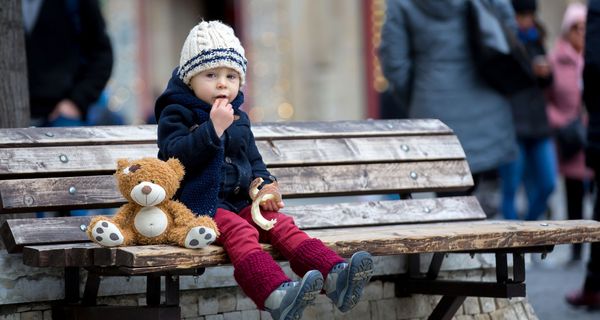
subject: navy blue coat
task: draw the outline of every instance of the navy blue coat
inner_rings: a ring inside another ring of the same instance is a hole
[[[165,92],[156,100],[155,113],[158,123],[158,158],[165,160],[172,157],[179,159],[185,168],[186,172],[182,185],[176,197],[196,213],[214,216],[217,207],[237,212],[251,203],[248,193],[251,181],[257,177],[262,177],[268,184],[276,179],[268,171],[256,146],[249,119],[246,113],[239,109],[244,99],[242,91],[232,102],[235,120],[231,126],[227,128],[220,139],[217,135],[213,125],[208,116],[212,106],[196,97],[191,89],[178,78],[176,68]]]
[[[587,164],[596,170],[596,175],[600,174],[600,143],[600,92],[598,88],[600,81],[600,0],[591,0],[589,4],[587,23],[585,53],[585,64],[583,77],[584,79],[584,99],[589,115],[588,138],[588,147],[586,151]]]

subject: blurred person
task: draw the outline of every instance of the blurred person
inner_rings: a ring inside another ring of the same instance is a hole
[[[537,0],[512,0],[512,5],[515,11],[518,30],[517,35],[519,40],[523,45],[529,59],[525,65],[530,65],[528,72],[533,81],[531,86],[510,95],[510,99],[515,125],[519,154],[515,160],[500,167],[501,186],[502,192],[501,209],[505,219],[519,219],[515,202],[519,188],[523,183],[527,199],[527,212],[524,220],[536,220],[548,210],[548,200],[555,188],[557,177],[557,166],[554,146],[551,137],[551,131],[546,113],[546,101],[543,89],[552,84],[552,73],[546,57],[546,53],[543,45],[544,37],[544,30],[536,18]]]
[[[593,169],[597,174],[600,170],[600,92],[597,88],[600,83],[600,0],[590,0],[588,4],[588,11],[586,28],[584,56],[585,62],[583,74],[584,92],[583,96],[589,116],[588,132],[587,136],[588,140],[588,145],[585,152],[587,165]],[[566,295],[567,302],[574,306],[583,306],[596,309],[600,309],[600,242],[591,243],[590,259],[587,265],[587,271],[582,288]],[[600,198],[597,191],[594,208],[594,219],[600,222]],[[596,190],[600,190],[600,181],[596,175],[595,183]]]
[[[550,125],[554,129],[566,127],[570,123],[582,116],[582,77],[584,62],[583,54],[585,37],[585,22],[587,10],[586,6],[580,3],[572,3],[566,9],[561,27],[561,33],[549,57],[549,62],[554,74],[554,80],[547,92],[548,101],[547,112]],[[586,167],[583,147],[573,155],[568,157],[560,151],[562,145],[558,144],[559,170],[565,181],[566,196],[568,219],[582,219],[583,204],[586,187],[593,176],[593,171]],[[580,260],[582,244],[573,244],[572,260]]]
[[[501,94],[488,85],[479,74],[470,47],[469,35],[465,27],[467,23],[467,0],[387,0],[386,18],[382,31],[382,40],[379,52],[383,71],[401,105],[406,107],[410,118],[438,118],[454,130],[464,149],[476,186],[482,173],[494,169],[516,157],[517,150],[509,101]],[[506,24],[512,25],[516,29],[512,7],[507,0],[497,0],[494,4]],[[475,187],[465,193],[471,194]]]
[[[99,99],[111,74],[113,62],[113,56],[111,44],[105,29],[105,24],[98,1],[94,0],[22,0],[23,21],[25,32],[31,125],[57,127],[85,125],[88,109],[96,102],[103,102]],[[81,216],[90,214],[88,210],[59,211],[60,216]],[[50,216],[49,213],[39,212],[38,217]]]
[[[81,1],[77,0],[22,0],[23,17],[25,32],[29,90],[30,94],[31,124],[37,126],[68,126],[84,124],[89,107],[98,100],[111,74],[113,59],[112,47],[105,29],[105,22],[102,16],[98,1],[94,0]]]

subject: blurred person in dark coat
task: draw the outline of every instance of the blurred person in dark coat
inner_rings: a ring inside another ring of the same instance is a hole
[[[105,23],[97,0],[22,0],[23,16],[26,39],[26,49],[32,125],[43,126],[58,126],[81,125],[85,121],[88,108],[99,98],[110,76],[113,63],[113,56],[111,44],[105,29]]]
[[[586,150],[586,164],[598,173],[600,169],[600,92],[599,88],[600,82],[600,0],[590,0],[588,6],[588,11],[586,31],[585,52],[585,63],[583,76],[584,82],[584,99],[589,116],[588,135],[588,146]],[[571,293],[566,298],[567,302],[574,306],[584,306],[592,308],[600,308],[600,243],[592,243],[591,248],[590,259],[587,266],[587,271],[584,284],[581,289]],[[594,219],[600,221],[600,197],[596,195],[594,210]],[[600,181],[596,175],[595,183],[598,191],[600,189]]]
[[[467,0],[387,0],[386,20],[382,30],[382,39],[379,53],[384,74],[401,106],[406,108],[410,118],[438,118],[454,130],[463,147],[476,184],[481,174],[513,159],[516,155],[515,133],[509,101],[501,94],[488,85],[479,74],[470,48],[469,35],[465,27],[467,23]],[[495,0],[494,4],[506,24],[515,26],[513,10],[508,0]]]

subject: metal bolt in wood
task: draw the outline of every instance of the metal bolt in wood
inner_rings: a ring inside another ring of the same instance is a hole
[[[68,194],[74,195],[77,191],[77,189],[73,186],[71,186],[68,191],[70,193]]]
[[[67,163],[69,161],[68,157],[64,154],[60,154],[59,156],[59,160],[63,163]]]
[[[412,171],[410,173],[410,177],[411,179],[416,180],[418,178],[418,174],[416,172]]]

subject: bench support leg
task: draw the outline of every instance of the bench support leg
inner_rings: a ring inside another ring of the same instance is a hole
[[[101,279],[101,275],[89,270],[86,282],[83,297],[82,304],[88,306],[96,305],[96,302],[99,288]]]
[[[80,296],[79,284],[80,282],[80,273],[78,267],[65,267],[64,272],[65,288],[65,302],[68,304],[74,304],[79,302]]]
[[[553,246],[534,247],[501,249],[468,253],[495,253],[496,267],[496,281],[481,282],[477,281],[458,281],[437,279],[446,253],[434,253],[426,274],[420,271],[420,254],[407,255],[407,273],[396,278],[396,296],[406,296],[412,294],[441,295],[443,296],[431,315],[428,319],[451,319],[468,296],[502,298],[522,297],[526,296],[525,275],[525,253],[546,253],[552,251]],[[511,273],[508,266],[508,258],[511,254],[513,263]]]
[[[146,292],[146,298],[148,306],[156,306],[160,305],[161,291],[161,277],[154,275],[147,275]]]
[[[428,318],[430,320],[450,320],[454,315],[466,299],[466,296],[443,296],[433,311]]]
[[[179,305],[179,291],[180,287],[179,276],[175,275],[166,275],[165,278],[165,305]]]

